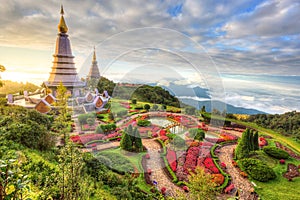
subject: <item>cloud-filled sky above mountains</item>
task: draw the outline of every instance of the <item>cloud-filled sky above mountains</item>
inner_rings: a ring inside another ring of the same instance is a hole
[[[300,2],[296,0],[245,0],[241,1],[231,0],[203,0],[199,1],[191,0],[116,0],[112,1],[104,0],[66,0],[62,1],[48,0],[39,1],[33,0],[0,0],[0,64],[4,65],[8,70],[1,75],[3,79],[12,79],[20,81],[29,81],[37,83],[47,79],[51,67],[59,18],[60,4],[64,5],[66,22],[69,28],[69,34],[77,68],[83,75],[87,74],[93,46],[96,46],[110,37],[128,30],[147,27],[165,28],[180,32],[203,47],[211,57],[221,75],[225,90],[227,101],[233,104],[257,108],[269,112],[282,112],[294,109],[300,110],[300,99],[298,86],[300,74]],[[161,39],[168,42],[169,49],[180,47],[183,51],[193,53],[193,49],[186,42],[180,41],[168,35],[162,35]],[[136,39],[152,41],[151,34],[145,38],[141,30],[138,35],[134,35]],[[100,68],[106,57],[97,48],[97,55]],[[293,83],[282,83],[282,79],[287,80],[293,75]],[[130,60],[139,59],[141,52],[137,52]],[[150,51],[148,53],[142,52],[143,57],[154,53]],[[115,49],[119,48],[118,43],[110,46]],[[114,73],[114,79],[118,79],[118,73]],[[187,80],[195,75],[189,74]],[[177,63],[173,59],[170,64]],[[269,99],[273,93],[273,100]],[[267,78],[280,76],[280,78]],[[119,62],[119,68],[123,67]],[[262,75],[258,79],[257,75]],[[258,84],[257,88],[254,83]]]

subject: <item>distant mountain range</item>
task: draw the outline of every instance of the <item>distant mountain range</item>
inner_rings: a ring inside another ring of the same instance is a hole
[[[212,110],[212,106],[213,104],[213,109],[216,109],[220,111],[221,113],[224,109],[224,106],[226,109],[226,113],[243,114],[253,115],[256,114],[266,114],[266,113],[255,109],[251,109],[240,107],[238,107],[228,104],[225,103],[225,106],[224,104],[224,102],[218,101],[212,100],[214,101],[198,101],[193,99],[181,98],[177,97],[184,103],[195,107],[198,109],[201,109],[204,105],[205,107],[207,112],[211,112]]]
[[[164,86],[160,86],[163,88],[168,91],[173,95],[177,97],[178,99],[184,103],[200,109],[204,106],[205,106],[207,112],[211,112],[213,108],[214,109],[218,109],[222,113],[225,107],[227,113],[242,114],[247,114],[251,115],[256,114],[265,114],[267,113],[254,109],[245,108],[241,107],[237,107],[220,101],[215,100],[211,100],[208,89],[197,86],[193,87],[189,85],[177,85],[173,83],[169,83],[171,84],[168,87]]]

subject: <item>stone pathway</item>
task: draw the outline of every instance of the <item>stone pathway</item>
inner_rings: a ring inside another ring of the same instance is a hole
[[[227,171],[230,175],[232,179],[232,182],[239,191],[240,200],[252,200],[256,199],[254,194],[251,194],[251,190],[253,189],[253,186],[248,179],[244,178],[240,175],[240,173],[237,168],[234,167],[232,163],[232,155],[233,149],[237,146],[235,145],[229,145],[221,148],[220,147],[220,152],[219,157],[220,161],[225,163],[227,167]]]
[[[151,169],[152,170],[151,177],[150,175],[152,182],[154,179],[157,183],[157,186],[159,190],[164,186],[167,190],[167,194],[174,197],[177,194],[182,192],[182,190],[176,185],[171,181],[165,173],[160,159],[160,153],[158,152],[161,148],[159,144],[155,141],[152,139],[143,139],[143,144],[148,150],[149,156],[150,154],[150,159],[147,160],[147,167]]]
[[[120,146],[120,142],[118,141],[112,141],[114,142],[110,142],[97,145],[97,151],[101,151],[102,150],[111,148],[115,148],[119,146]]]

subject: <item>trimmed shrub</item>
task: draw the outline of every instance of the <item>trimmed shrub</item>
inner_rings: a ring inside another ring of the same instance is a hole
[[[285,151],[276,147],[267,146],[263,148],[263,151],[270,156],[278,159],[287,159],[289,156],[289,154]]]
[[[239,160],[238,163],[242,170],[244,171],[255,180],[261,181],[262,182],[266,182],[275,178],[276,178],[276,175],[272,168],[271,168],[265,164],[261,161],[257,159],[249,158],[244,158],[246,159]]]
[[[146,127],[151,125],[151,122],[148,120],[138,120],[137,125],[139,126]]]

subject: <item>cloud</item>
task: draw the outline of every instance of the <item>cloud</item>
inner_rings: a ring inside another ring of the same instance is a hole
[[[234,38],[248,36],[261,36],[268,37],[272,36],[291,35],[299,34],[300,30],[300,23],[298,19],[300,19],[300,5],[299,1],[295,0],[288,0],[284,1],[274,0],[269,0],[259,5],[255,8],[253,12],[243,13],[235,17],[223,26],[223,30],[227,32],[226,37],[230,37]]]

